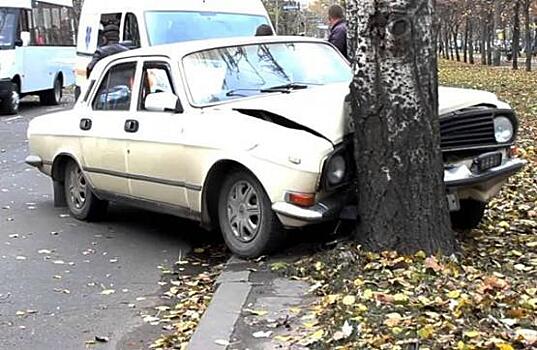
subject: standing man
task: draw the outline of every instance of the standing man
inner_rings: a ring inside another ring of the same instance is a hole
[[[347,44],[347,26],[344,13],[344,9],[340,5],[334,4],[329,7],[328,12],[328,18],[330,30],[328,41],[338,48],[341,53],[348,59]]]

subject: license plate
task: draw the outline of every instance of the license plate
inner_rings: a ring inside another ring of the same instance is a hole
[[[502,161],[502,153],[500,152],[493,152],[495,153],[490,153],[484,154],[475,159],[474,163],[477,173],[481,173],[490,169],[498,166],[501,165]]]
[[[459,197],[456,195],[458,194],[447,194],[448,205],[449,211],[459,211],[460,209],[460,204]]]

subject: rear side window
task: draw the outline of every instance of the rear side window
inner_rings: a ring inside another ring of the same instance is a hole
[[[134,47],[140,47],[140,38],[138,22],[136,16],[132,13],[127,13],[125,19],[124,31],[123,36],[123,40],[131,42]]]
[[[129,111],[132,98],[132,89],[134,84],[134,80],[136,68],[136,62],[129,62],[116,65],[109,69],[101,83],[93,102],[93,110],[110,111]]]

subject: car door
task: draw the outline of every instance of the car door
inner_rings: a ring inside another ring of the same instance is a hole
[[[91,98],[87,115],[80,115],[80,127],[83,133],[81,140],[84,163],[84,169],[94,187],[98,190],[108,192],[113,195],[126,195],[130,193],[128,182],[127,164],[126,155],[128,138],[130,134],[125,131],[125,123],[128,119],[133,99],[133,89],[136,73],[137,62],[133,60],[123,60],[110,65],[97,83],[97,87]]]
[[[127,153],[127,160],[131,193],[133,197],[183,208],[188,209],[187,190],[191,186],[185,183],[182,156],[184,148],[182,144],[183,134],[183,116],[170,111],[154,112],[145,109],[145,99],[150,93],[164,92],[175,94],[171,65],[166,59],[158,59],[144,61],[141,68],[141,77],[138,97],[137,110],[131,121],[136,126],[136,131],[131,133]]]

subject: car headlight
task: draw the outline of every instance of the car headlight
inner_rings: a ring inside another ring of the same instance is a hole
[[[332,186],[341,184],[345,180],[347,169],[345,158],[341,155],[337,155],[332,157],[329,162],[327,166],[327,170],[326,174],[329,185],[333,185]]]
[[[495,138],[498,143],[505,143],[511,141],[514,135],[514,128],[513,124],[509,118],[502,116],[494,118],[494,126]]]

